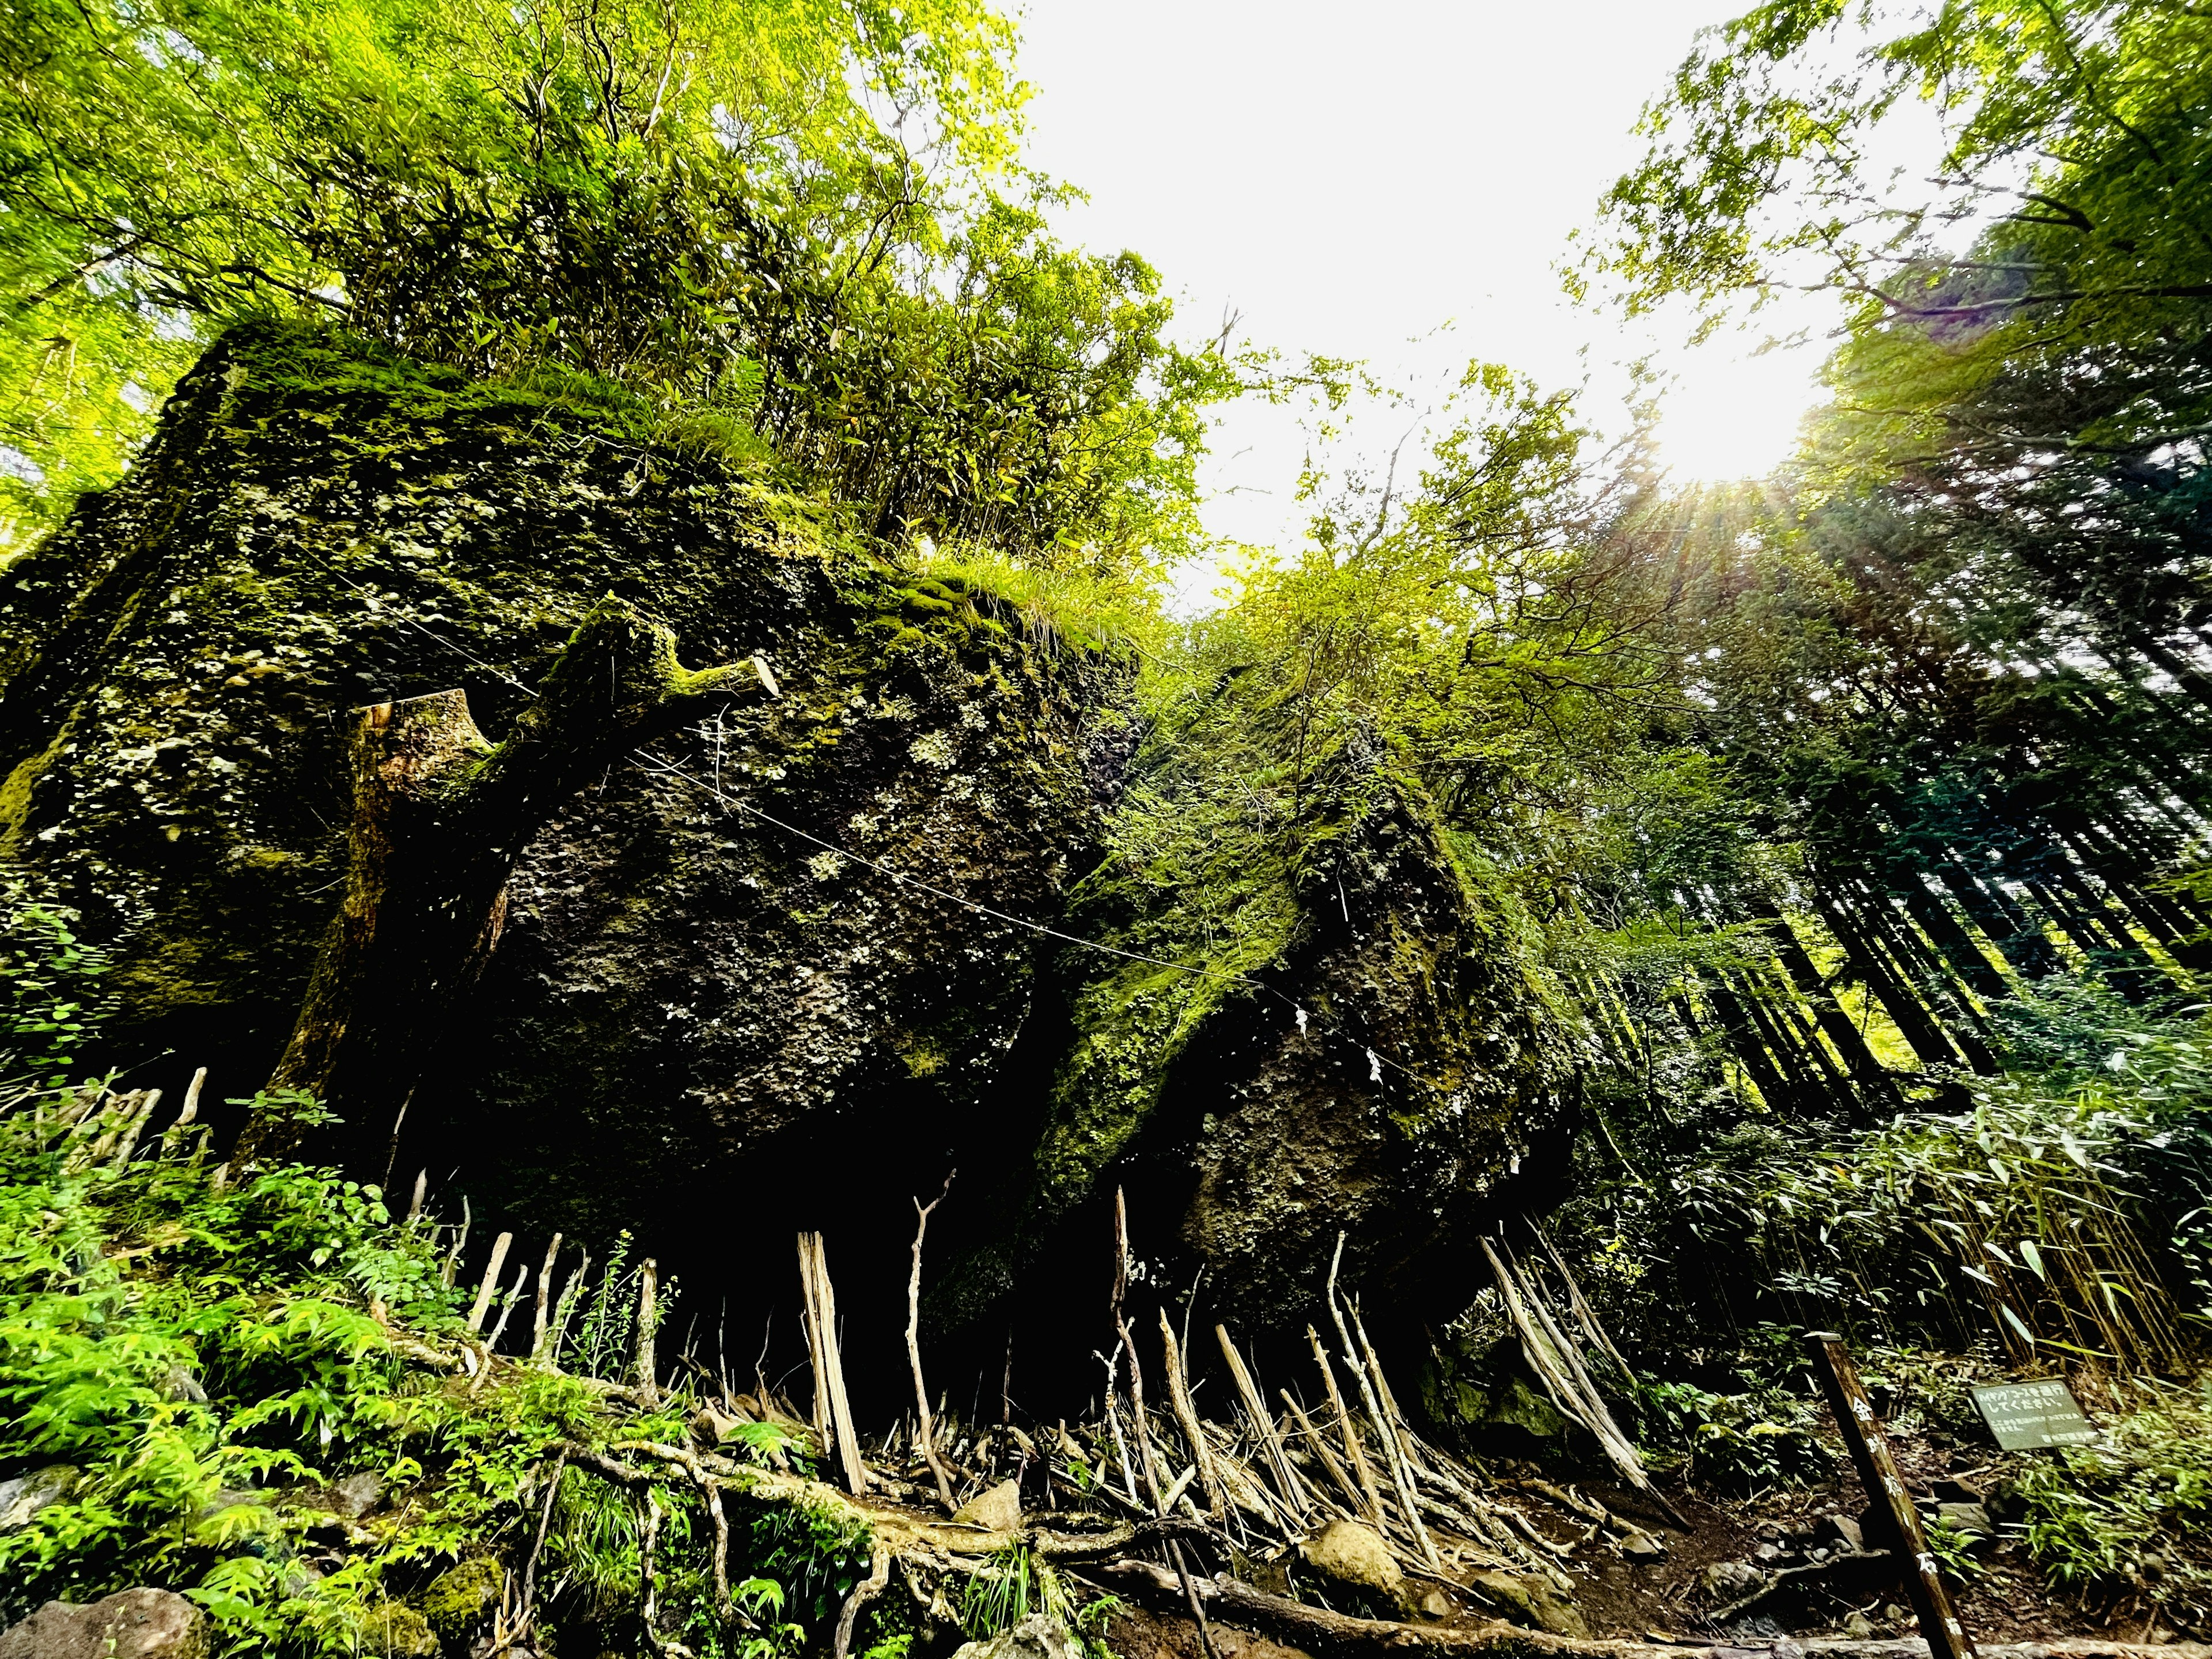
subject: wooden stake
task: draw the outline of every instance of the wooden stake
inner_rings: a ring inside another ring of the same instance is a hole
[[[947,1194],[957,1170],[949,1172],[938,1199],[924,1207],[917,1198],[914,1200],[917,1212],[917,1230],[912,1248],[906,1341],[917,1401],[920,1438],[924,1455],[937,1485],[940,1499],[949,1514],[957,1507],[949,1475],[934,1443],[934,1427],[927,1399],[918,1340],[919,1299],[921,1275],[921,1253],[928,1216]]]
[[[1279,1395],[1293,1419],[1322,1460],[1325,1467],[1355,1511],[1367,1508],[1360,1492],[1325,1439],[1316,1428],[1301,1406],[1287,1389],[1279,1389]]]
[[[1337,1273],[1346,1235],[1340,1231],[1327,1287],[1328,1304],[1343,1346],[1345,1361],[1358,1379],[1370,1419],[1375,1423],[1406,1522],[1424,1559],[1432,1571],[1442,1572],[1443,1564],[1419,1515],[1409,1474],[1394,1455],[1395,1441],[1370,1378],[1358,1358],[1336,1297]]]
[[[825,1455],[833,1446],[843,1469],[848,1491],[857,1495],[869,1490],[867,1474],[845,1387],[836,1332],[834,1290],[827,1268],[823,1240],[819,1233],[799,1234],[802,1286],[808,1298],[810,1318],[810,1348],[817,1365],[816,1412],[817,1431],[823,1433]]]
[[[1216,1323],[1216,1337],[1239,1395],[1259,1433],[1285,1503],[1287,1512],[1294,1521],[1300,1521],[1313,1506],[1312,1499],[1288,1459],[1271,1414],[1265,1407],[1255,1385],[1224,1324]]]
[[[636,1329],[636,1386],[649,1405],[658,1403],[657,1365],[654,1350],[654,1340],[659,1316],[657,1302],[658,1285],[657,1259],[648,1257],[641,1262]]]
[[[1382,1502],[1353,1420],[1339,1389],[1329,1356],[1316,1328],[1310,1323],[1306,1332],[1345,1445],[1346,1454],[1364,1501],[1362,1505],[1378,1532],[1385,1525]]]
[[[480,1334],[497,1285],[498,1278],[513,1241],[512,1232],[502,1231],[497,1236],[483,1274],[477,1295],[468,1317],[469,1328],[473,1332]]]
[[[562,1241],[562,1235],[556,1231],[552,1237],[539,1275],[535,1304],[531,1356],[533,1361],[543,1360],[549,1334],[549,1302],[556,1260]]]
[[[1907,1593],[1933,1659],[1968,1659],[1976,1652],[1951,1602],[1926,1541],[1920,1519],[1840,1334],[1818,1331],[1807,1333],[1803,1339],[1818,1378],[1872,1508],[1882,1520],[1905,1567]]]
[[[1206,1498],[1209,1515],[1218,1522],[1225,1516],[1225,1503],[1213,1464],[1210,1447],[1201,1428],[1189,1393],[1176,1335],[1164,1308],[1158,1311],[1164,1346],[1164,1362],[1171,1409],[1189,1447],[1200,1486]]]
[[[828,1370],[822,1346],[822,1317],[818,1304],[814,1260],[820,1245],[820,1235],[802,1231],[796,1236],[803,1302],[802,1327],[808,1343],[810,1366],[813,1386],[811,1419],[823,1458],[826,1460],[834,1455],[835,1437],[832,1427]]]

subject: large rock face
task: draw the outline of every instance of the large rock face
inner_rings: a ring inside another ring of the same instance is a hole
[[[1495,911],[1455,865],[1416,787],[1349,757],[1278,893],[1278,945],[1229,978],[1101,957],[1024,926],[1112,931],[1070,895],[1099,860],[1131,736],[1123,665],[1062,644],[963,583],[842,552],[827,510],[631,434],[606,410],[426,372],[315,336],[264,331],[228,338],[183,383],[155,443],[118,489],[84,503],[56,539],[0,576],[0,854],[76,908],[115,955],[113,1056],[215,1068],[210,1099],[251,1093],[281,1048],[344,874],[350,712],[364,703],[464,686],[477,724],[496,739],[588,607],[611,590],[668,621],[692,667],[763,655],[782,686],[779,700],[683,732],[609,769],[520,855],[499,945],[407,1107],[404,1132],[360,1125],[404,1179],[428,1166],[450,1216],[462,1194],[519,1231],[519,1261],[556,1227],[603,1251],[621,1229],[673,1262],[704,1310],[726,1294],[732,1370],[761,1330],[790,1354],[790,1230],[826,1227],[866,1413],[872,1342],[895,1391],[913,1195],[963,1172],[929,1233],[937,1320],[997,1346],[1012,1315],[1062,1328],[1071,1365],[1089,1370],[1107,1263],[1099,1205],[1126,1181],[1141,1251],[1164,1272],[1211,1263],[1222,1307],[1242,1324],[1300,1325],[1340,1230],[1352,1235],[1346,1274],[1421,1318],[1465,1304],[1465,1249],[1564,1121],[1562,1027]]]
[[[219,345],[180,389],[158,443],[123,487],[83,507],[55,543],[12,568],[1,592],[0,852],[40,869],[117,952],[118,1054],[176,1047],[182,1060],[217,1060],[216,1091],[248,1092],[282,1044],[344,868],[345,732],[358,705],[462,684],[480,724],[496,737],[586,607],[611,589],[665,617],[693,665],[763,653],[783,686],[775,705],[685,733],[611,771],[526,853],[514,876],[501,949],[410,1117],[421,1127],[472,1121],[511,1163],[570,1162],[597,1178],[561,1187],[580,1224],[632,1222],[656,1166],[738,1157],[809,1116],[915,1084],[959,1102],[1021,1029],[1036,935],[1004,916],[1048,920],[1099,829],[1084,750],[1115,674],[1095,658],[1032,646],[1016,621],[956,583],[834,557],[805,507],[674,454],[619,441],[574,410],[342,354],[313,337],[245,335]]]

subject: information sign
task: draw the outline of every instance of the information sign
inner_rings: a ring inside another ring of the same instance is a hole
[[[2090,1443],[2099,1437],[2099,1431],[2087,1420],[2063,1381],[2046,1380],[2013,1384],[1977,1387],[1972,1390],[1978,1407],[2002,1450],[2017,1450]]]

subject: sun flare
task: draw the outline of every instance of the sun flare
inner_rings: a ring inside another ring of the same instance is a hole
[[[1657,439],[1662,460],[1674,482],[1721,483],[1766,477],[1796,450],[1804,416],[1819,398],[1804,353],[1778,351],[1764,356],[1735,355],[1709,348],[1689,355],[1661,398]]]

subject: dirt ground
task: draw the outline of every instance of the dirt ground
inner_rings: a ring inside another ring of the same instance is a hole
[[[1562,1563],[1577,1583],[1576,1602],[1593,1637],[1654,1640],[1771,1640],[1785,1636],[1912,1637],[1917,1634],[1899,1583],[1883,1559],[1867,1559],[1845,1542],[1857,1522],[1869,1547],[1882,1541],[1855,1478],[1847,1469],[1827,1484],[1784,1486],[1745,1498],[1722,1497],[1676,1487],[1666,1491],[1686,1530],[1634,1491],[1602,1480],[1577,1480],[1576,1490],[1650,1530],[1666,1547],[1658,1559],[1634,1559],[1558,1506],[1522,1490],[1504,1495],[1547,1536],[1575,1548]],[[2173,1641],[2178,1633],[2136,1607],[2089,1607],[2046,1588],[2021,1541],[2000,1523],[1973,1553],[1971,1572],[1949,1583],[1961,1618],[1973,1640],[1990,1644],[2076,1637],[2137,1642]],[[1996,1492],[2032,1455],[1899,1437],[1891,1443],[1903,1475],[1923,1502],[1980,1503]],[[1121,1659],[1204,1659],[1192,1626],[1169,1608],[1127,1605],[1109,1622],[1106,1639]],[[1300,1650],[1222,1625],[1214,1631],[1219,1659],[1289,1659]],[[1415,1622],[1474,1624],[1497,1616],[1472,1595],[1458,1594],[1443,1620],[1415,1613]],[[1752,1607],[1729,1618],[1729,1610],[1782,1569],[1814,1568]],[[1509,1466],[1492,1468],[1497,1475],[1534,1474]]]

